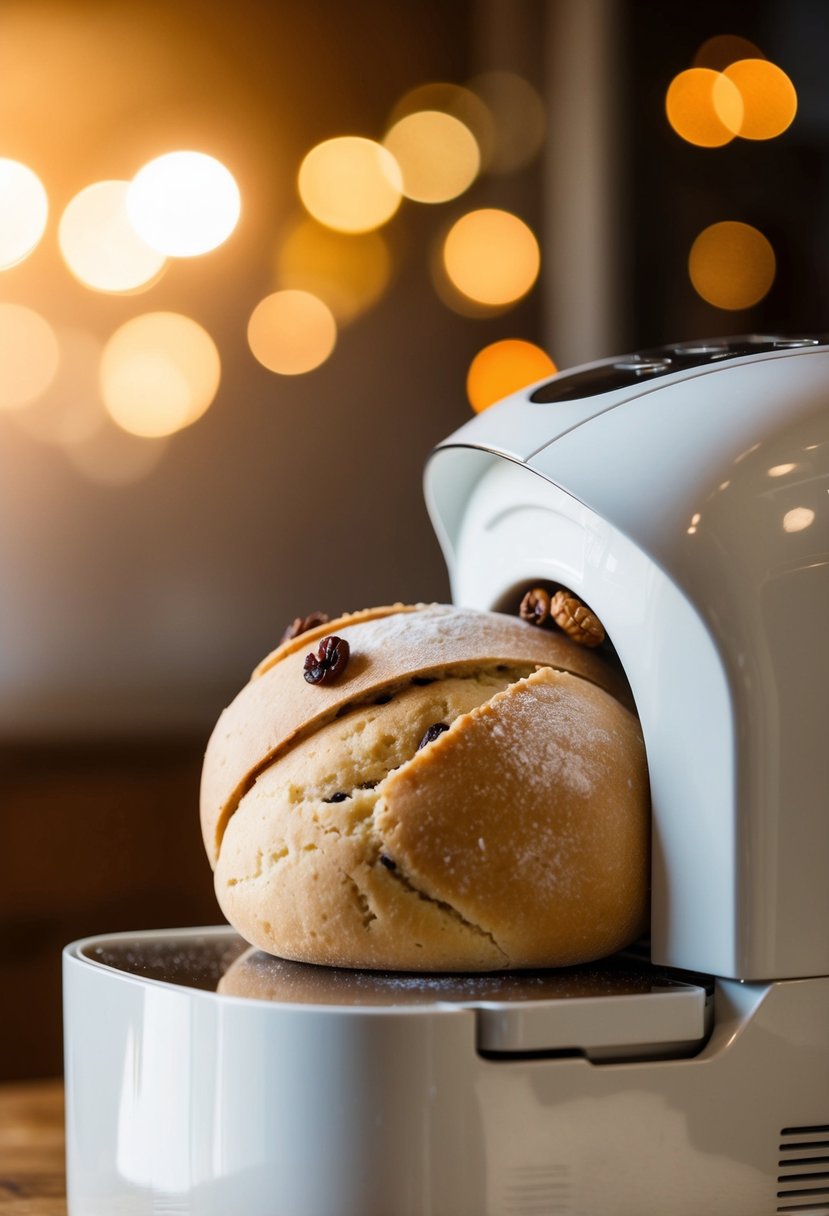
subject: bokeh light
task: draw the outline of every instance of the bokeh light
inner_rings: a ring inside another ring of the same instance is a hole
[[[166,436],[190,425],[203,415],[215,397],[220,379],[220,361],[218,351],[210,335],[195,320],[177,313],[158,312],[140,315],[128,321],[115,332],[106,344],[101,361],[101,389],[106,409],[116,424],[131,434],[147,438]]]
[[[19,427],[38,441],[66,447],[85,442],[99,429],[106,416],[99,386],[99,372],[102,344],[90,331],[76,329],[56,330],[59,353],[59,371],[44,392],[24,409],[15,410],[12,416]]]
[[[547,353],[540,347],[528,341],[516,339],[504,339],[485,346],[473,359],[468,372],[466,387],[469,401],[476,412],[481,412],[496,402],[536,381],[556,372],[556,365]]]
[[[165,264],[165,256],[142,240],[131,223],[127,211],[128,182],[108,180],[90,185],[75,196],[64,210],[58,227],[58,244],[68,268],[86,287],[105,292],[125,292],[135,290],[156,280]]]
[[[338,231],[358,233],[372,230],[384,224],[395,214],[402,200],[402,177],[399,166],[389,151],[373,140],[356,136],[344,136],[325,141],[312,148],[302,161],[298,177],[299,194],[306,209],[319,222]]]
[[[400,119],[385,136],[384,145],[398,163],[402,176],[402,192],[409,199],[423,203],[441,203],[459,196],[472,184],[480,168],[480,153],[474,135],[458,118],[440,111],[428,110],[415,112]]]
[[[142,438],[126,432],[105,415],[95,431],[81,442],[66,446],[65,455],[70,464],[86,479],[97,485],[115,487],[133,484],[142,480],[159,464],[168,446],[168,440],[164,438]]]
[[[540,257],[538,242],[529,227],[512,213],[496,209],[482,209],[464,214],[453,225],[444,241],[443,258],[446,272],[454,287],[476,302],[489,306],[502,306],[517,301],[531,289],[539,273]]]
[[[250,348],[255,358],[270,371],[285,375],[297,375],[306,373],[321,365],[333,351],[337,335],[336,321],[331,311],[320,299],[307,291],[285,290],[270,294],[256,306],[250,318],[247,331]]]
[[[724,221],[710,226],[701,232],[694,242],[689,255],[689,273],[694,288],[703,299],[716,307],[727,310],[738,310],[751,307],[765,296],[773,283],[776,267],[774,251],[765,236],[755,228],[747,224],[734,221]]]
[[[487,105],[478,94],[469,88],[446,82],[428,82],[411,89],[399,99],[389,116],[388,127],[392,127],[406,116],[419,112],[436,111],[448,114],[462,122],[473,134],[479,149],[482,167],[488,167],[496,146],[496,131],[495,120]]]
[[[689,143],[702,147],[719,147],[731,141],[740,129],[744,115],[743,99],[739,89],[728,76],[707,68],[692,68],[678,74],[670,83],[665,100],[666,115],[671,126],[678,135]]]
[[[734,84],[741,95],[744,107],[744,115],[738,130],[739,137],[750,140],[766,140],[776,137],[788,128],[794,120],[797,110],[797,95],[794,85],[785,72],[774,64],[764,59],[744,59],[733,63],[724,69],[724,76]]]
[[[454,284],[448,274],[444,258],[444,245],[446,232],[438,233],[432,244],[429,256],[429,267],[432,281],[436,294],[443,304],[457,314],[472,319],[488,319],[509,309],[512,305],[500,306],[484,305],[463,294]]]
[[[328,305],[338,322],[347,323],[371,307],[381,296],[391,278],[391,259],[387,243],[381,233],[342,234],[319,224],[307,216],[294,225],[281,242],[276,257],[277,280],[280,288],[307,291],[317,296]]]
[[[725,34],[713,36],[701,45],[694,57],[692,67],[706,68],[721,72],[732,63],[742,59],[761,59],[765,56],[754,43],[738,35]]]
[[[531,162],[543,145],[546,128],[546,111],[539,92],[524,78],[511,71],[497,70],[477,75],[468,85],[482,100],[491,116],[492,130],[492,146],[487,155],[486,168],[489,173],[504,174],[515,172]]]
[[[177,151],[160,156],[147,164],[132,178],[127,195],[127,209],[131,223],[143,241],[166,256],[187,257],[200,255],[216,248],[228,238],[238,224],[241,208],[239,189],[230,171],[215,158],[196,151]]]
[[[69,464],[89,480],[99,485],[119,486],[135,482],[146,476],[162,457],[167,441],[163,439],[142,439],[128,434],[114,423],[106,412],[100,386],[100,363],[103,346],[97,337],[86,330],[62,329],[57,331],[60,356],[59,373],[42,395],[22,409],[15,410],[10,416],[18,427],[38,441],[59,447]]]
[[[25,306],[4,301],[0,306],[0,409],[18,409],[35,400],[48,389],[57,372],[59,364],[59,350],[57,338],[51,325],[37,312]]]
[[[36,174],[24,164],[7,158],[0,158],[0,269],[6,269],[25,259],[39,243],[45,230],[48,216],[48,200],[45,188]]]

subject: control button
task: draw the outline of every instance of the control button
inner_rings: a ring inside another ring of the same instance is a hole
[[[730,352],[730,345],[726,342],[720,343],[687,343],[676,345],[670,348],[674,354],[687,357],[697,356],[726,357]]]
[[[778,338],[770,340],[775,349],[782,349],[808,347],[820,345],[820,340],[815,338],[794,338],[790,339]]]
[[[666,372],[671,369],[672,364],[670,358],[648,358],[640,356],[633,356],[613,363],[613,368],[619,371],[632,372],[638,375],[652,375]]]

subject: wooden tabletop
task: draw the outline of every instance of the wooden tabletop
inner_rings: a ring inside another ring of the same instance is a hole
[[[0,1216],[66,1216],[64,1153],[64,1114],[62,1081],[48,1080],[19,1083],[0,1083]]]

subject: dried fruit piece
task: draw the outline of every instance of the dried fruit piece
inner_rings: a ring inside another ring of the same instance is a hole
[[[420,741],[416,750],[419,751],[437,738],[441,734],[450,728],[446,723],[438,722],[429,726]]]
[[[542,626],[550,614],[551,597],[547,591],[542,588],[535,588],[526,593],[521,602],[519,609],[520,618],[536,626]]]
[[[304,662],[304,679],[311,684],[332,683],[341,675],[348,663],[350,652],[349,643],[344,639],[330,634],[321,640],[317,654],[309,653]]]
[[[600,621],[580,599],[568,591],[560,590],[552,597],[550,612],[553,620],[572,640],[583,646],[594,647],[601,645],[605,638],[605,630]]]
[[[296,617],[286,628],[280,640],[279,646],[300,635],[328,622],[329,618],[325,612],[314,612],[305,617]]]

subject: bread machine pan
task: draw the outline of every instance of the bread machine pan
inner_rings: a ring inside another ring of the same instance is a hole
[[[569,587],[598,614],[629,680],[642,722],[653,793],[652,939],[637,954],[554,974],[414,977],[345,972],[266,960],[226,928],[99,938],[69,946],[64,954],[69,1216],[177,1214],[208,1216],[654,1216],[829,1216],[829,751],[829,651],[823,639],[829,606],[829,348],[822,339],[751,337],[672,346],[563,373],[517,394],[474,419],[437,449],[426,468],[426,497],[459,604],[513,611],[526,589],[540,583]]]

